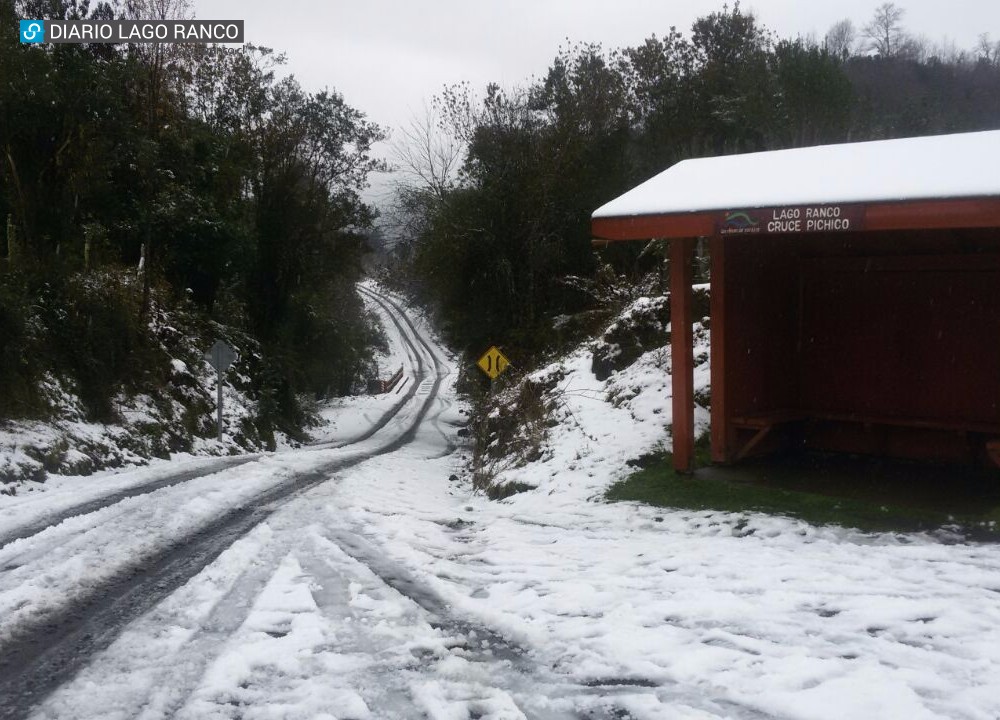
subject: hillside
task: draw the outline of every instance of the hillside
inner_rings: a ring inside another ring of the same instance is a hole
[[[618,311],[595,337],[588,338],[552,363],[501,383],[497,392],[485,398],[477,413],[479,421],[472,431],[476,444],[472,470],[477,485],[497,498],[518,490],[546,495],[556,486],[581,498],[600,496],[627,467],[628,462],[649,454],[670,450],[671,407],[669,298],[664,296],[638,296]],[[710,394],[710,358],[708,317],[695,324],[695,353],[696,423],[700,434],[707,432]],[[701,316],[707,313],[709,290],[707,284],[695,288]]]
[[[97,472],[195,456],[250,453],[298,446],[314,432],[327,432],[333,418],[329,409],[309,397],[296,398],[301,408],[301,425],[282,419],[276,407],[274,380],[258,340],[238,328],[211,320],[191,302],[171,302],[167,296],[155,290],[148,324],[137,324],[131,315],[142,288],[132,274],[105,272],[76,285],[81,298],[94,304],[77,305],[75,313],[64,313],[61,325],[56,325],[41,302],[25,323],[28,330],[18,339],[32,359],[31,377],[35,379],[29,409],[0,420],[0,493],[8,495],[35,490],[53,476],[80,478]],[[206,358],[206,351],[220,338],[236,350],[238,359],[223,375],[224,437],[217,440],[216,410],[217,374]],[[94,310],[111,288],[115,288],[123,302],[108,313],[120,321],[121,337],[92,338],[88,329],[107,319]],[[371,374],[398,364],[398,354],[380,341],[377,317],[364,309],[361,317],[373,330],[374,353],[369,361]],[[73,361],[81,347],[60,343],[60,333],[79,330],[83,326],[81,341],[95,347],[96,359],[88,376]],[[113,354],[117,347],[128,348],[128,364],[115,372],[99,362]],[[368,375],[357,379],[356,391],[363,391]]]
[[[83,476],[98,471],[186,455],[214,455],[261,450],[286,441],[280,430],[276,436],[262,415],[262,367],[259,344],[240,331],[206,319],[191,306],[161,304],[157,294],[147,326],[128,325],[129,336],[122,340],[131,346],[133,368],[122,381],[109,372],[101,385],[91,376],[81,378],[65,352],[52,341],[58,330],[45,324],[45,308],[27,322],[34,335],[23,340],[32,354],[32,376],[38,379],[30,409],[18,419],[0,420],[0,493],[13,494],[35,483],[45,482],[49,474]],[[203,356],[215,339],[226,339],[238,352],[239,358],[224,377],[224,440],[216,440],[216,373]],[[106,274],[90,280],[84,295],[97,299],[112,280],[124,283],[119,289],[122,297],[138,297],[133,277]],[[99,411],[93,403],[98,392],[106,407]],[[126,314],[135,305],[126,302],[123,309]],[[104,345],[103,356],[115,350]]]

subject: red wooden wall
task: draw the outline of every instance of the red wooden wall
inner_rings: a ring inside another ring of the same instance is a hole
[[[713,356],[713,364],[722,361],[725,387],[712,387],[726,396],[713,411],[713,424],[722,423],[712,438],[715,459],[733,459],[741,439],[731,419],[780,411],[812,419],[805,425],[796,425],[796,442],[825,449],[959,460],[968,446],[967,430],[989,434],[989,427],[1000,427],[1000,230],[941,230],[827,235],[717,238],[712,248],[723,259],[716,264],[720,302],[713,306],[713,343],[723,351]]]

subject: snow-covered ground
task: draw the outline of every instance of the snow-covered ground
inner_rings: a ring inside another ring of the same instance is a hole
[[[960,718],[994,720],[1000,716],[1000,548],[994,545],[945,545],[923,535],[870,535],[760,515],[675,511],[600,501],[602,490],[624,473],[624,460],[663,445],[669,414],[668,350],[655,350],[604,383],[594,380],[584,348],[545,373],[558,371],[562,418],[541,459],[504,477],[538,487],[500,502],[489,501],[452,476],[462,467],[466,450],[451,451],[463,416],[452,386],[454,371],[410,444],[342,471],[282,507],[124,632],[36,710],[37,718],[579,718]],[[336,453],[361,452],[351,447],[281,453],[81,518],[0,549],[0,568],[19,552],[24,564],[0,575],[0,639],[19,613],[46,611],[49,593],[70,596],[105,564],[152,548],[189,524]],[[341,440],[362,427],[345,421]]]

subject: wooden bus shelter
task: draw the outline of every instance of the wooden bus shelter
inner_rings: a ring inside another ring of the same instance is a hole
[[[695,238],[709,238],[711,285],[711,452],[714,463],[735,463],[749,456],[789,447],[940,461],[1000,465],[1000,131],[825,146],[683,161],[595,211],[591,224],[595,243],[657,238],[670,239],[674,468],[691,471],[694,447],[691,259]]]

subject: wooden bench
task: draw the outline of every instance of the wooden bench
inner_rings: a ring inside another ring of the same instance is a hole
[[[1000,435],[1000,423],[988,423],[922,418],[908,418],[888,416],[877,416],[852,413],[848,414],[828,413],[811,413],[810,417],[817,420],[843,422],[852,422],[867,425],[882,425],[902,427],[992,435]]]
[[[808,415],[801,411],[785,409],[770,412],[745,416],[739,416],[731,418],[731,424],[738,429],[746,429],[756,431],[753,437],[741,448],[736,457],[737,461],[742,460],[770,434],[774,427],[792,422],[808,420]]]
[[[731,424],[736,428],[756,431],[754,435],[737,454],[737,461],[743,459],[770,434],[775,427],[792,422],[808,422],[808,421],[857,423],[866,426],[892,426],[991,436],[996,436],[985,444],[986,450],[991,460],[1000,468],[1000,423],[971,422],[923,418],[911,418],[850,413],[811,412],[798,410],[784,409],[759,414],[732,417]]]

